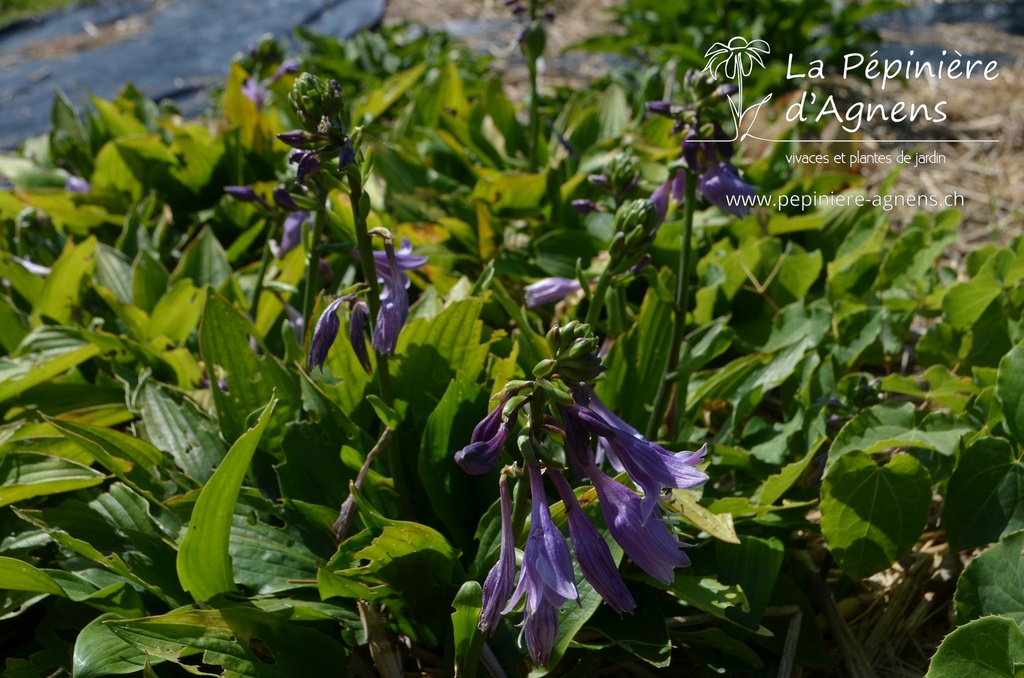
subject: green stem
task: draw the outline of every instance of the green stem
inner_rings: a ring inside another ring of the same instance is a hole
[[[512,531],[514,543],[519,543],[520,534],[522,535],[530,505],[530,500],[528,472],[524,464],[522,472],[517,481],[513,503],[512,526]]]
[[[323,232],[325,221],[325,208],[320,200],[320,206],[314,214],[313,239],[309,251],[302,311],[302,316],[307,324],[306,329],[307,339],[316,324],[310,317],[313,311],[317,292],[319,287],[318,282],[320,260],[319,249],[319,243]]]
[[[539,120],[539,103],[537,65],[535,61],[528,59],[527,63],[530,82],[529,127],[529,172],[534,173],[538,171]]]
[[[596,323],[600,320],[600,315],[611,280],[608,267],[601,274],[598,280],[597,286],[591,298],[591,303],[588,309],[584,322],[590,326],[593,332],[596,328]]]
[[[263,289],[264,280],[271,256],[269,233],[267,226],[270,222],[265,220],[262,236],[264,244],[261,260],[257,272],[257,276],[252,299],[250,306],[250,313],[254,326],[257,321],[257,317],[260,299]]]
[[[367,215],[362,211],[363,193],[361,178],[349,172],[348,181],[355,225],[357,244],[364,280],[368,288],[367,299],[372,318],[377,318],[381,306],[377,272],[374,260],[372,243],[366,221]],[[413,498],[403,462],[399,455],[402,448],[399,431],[393,431],[391,440],[386,449],[389,472],[394,483],[400,513],[405,519],[410,519],[415,515]],[[389,360],[387,354],[377,354],[376,363],[376,375],[382,400],[389,407],[393,407],[394,399],[390,375]]]
[[[688,306],[692,228],[697,177],[691,170],[682,170],[687,172],[680,254],[680,258],[676,284],[676,304],[668,363],[661,379],[645,434],[647,440],[655,440],[665,415],[671,390],[668,377],[677,369],[684,339]],[[681,375],[677,382],[677,409],[684,414],[688,389],[688,375]]]

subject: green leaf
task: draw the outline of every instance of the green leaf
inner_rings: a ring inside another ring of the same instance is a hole
[[[130,482],[129,475],[146,480],[153,466],[159,466],[163,460],[161,452],[149,443],[138,438],[105,428],[90,426],[62,419],[43,416],[45,420],[84,450],[101,465],[126,482]],[[139,465],[141,473],[131,473],[134,465]]]
[[[944,455],[952,455],[957,449],[961,438],[975,429],[958,419],[939,412],[929,413],[917,410],[911,402],[899,403],[882,403],[863,411],[846,424],[837,436],[830,450],[826,466],[826,474],[831,472],[831,468],[843,455],[858,451],[870,454],[894,448],[919,448],[931,450]]]
[[[370,90],[354,102],[352,109],[352,120],[354,125],[366,125],[373,121],[380,116],[395,103],[414,85],[419,81],[427,65],[422,62],[407,70],[402,71],[388,78],[377,88]]]
[[[0,461],[0,507],[34,497],[67,492],[100,484],[106,479],[105,475],[81,464],[49,455],[24,452],[7,454]]]
[[[168,390],[148,380],[141,388],[138,404],[141,410],[145,437],[157,448],[171,455],[178,467],[188,476],[199,483],[206,483],[226,453],[226,446],[220,435],[215,422],[202,412],[191,402],[173,397]]]
[[[119,637],[153,657],[175,662],[192,669],[194,665],[183,661],[197,652],[202,652],[202,663],[223,668],[222,678],[291,678],[302,675],[340,675],[345,673],[346,657],[342,646],[330,637],[291,620],[289,614],[270,613],[247,607],[232,607],[218,610],[180,610],[164,615],[133,620],[109,620],[105,622]]]
[[[390,407],[378,396],[374,394],[368,394],[367,398],[380,420],[384,425],[392,430],[397,430],[401,424],[401,420],[399,415],[394,409]]]
[[[1006,425],[1009,429],[1018,443],[1024,444],[1024,345],[1017,345],[1000,361],[997,374],[996,396],[1000,402]]]
[[[230,449],[220,466],[205,486],[193,511],[186,536],[182,541],[177,558],[177,571],[183,589],[191,593],[196,600],[208,600],[217,594],[233,591],[235,586],[229,548],[231,522],[241,485],[260,439],[269,421],[277,400],[273,398],[261,413],[255,426],[244,433]]]
[[[251,414],[262,407],[275,395],[281,399],[281,406],[276,409],[267,431],[267,449],[275,449],[284,433],[284,425],[294,417],[295,410],[302,397],[298,379],[261,345],[262,356],[257,356],[250,347],[249,336],[256,336],[256,331],[240,312],[231,306],[225,298],[210,289],[207,296],[202,324],[200,330],[200,351],[209,371],[216,365],[224,370],[228,386],[227,393],[215,386],[211,389],[223,436],[229,440],[240,436],[245,429]]]
[[[90,275],[94,269],[97,240],[92,236],[75,246],[70,241],[53,267],[51,273],[47,278],[32,313],[33,324],[38,325],[45,316],[62,324],[71,325],[84,286],[88,284]]]
[[[172,284],[184,279],[190,279],[197,287],[210,286],[217,290],[230,276],[232,272],[225,253],[211,228],[204,228],[197,238],[191,243],[182,256],[181,261],[171,277]]]
[[[1021,556],[1024,545],[1024,530],[1005,537],[973,559],[964,570],[958,582],[954,599],[958,626],[973,620],[990,615],[998,615],[1012,619],[1024,631],[1024,560]]]
[[[148,654],[119,637],[105,622],[109,620],[121,619],[117,614],[107,613],[94,619],[81,629],[75,641],[73,664],[73,678],[99,678],[103,676],[135,673],[143,669],[147,664]],[[155,664],[163,660],[157,659]]]
[[[16,357],[0,359],[0,402],[10,399],[37,385],[44,383],[99,354],[101,349],[95,344],[84,342],[77,336],[72,336],[58,328],[41,327],[30,333],[22,343],[22,349],[29,345],[37,350],[22,353]]]
[[[947,485],[946,500],[943,517],[951,547],[956,550],[967,550],[993,542],[1008,534],[1024,528],[1024,463],[1006,440],[987,436],[976,441],[968,447],[960,457]]]
[[[471,678],[475,676],[480,653],[483,646],[484,636],[478,629],[477,625],[482,607],[482,587],[477,581],[467,581],[460,588],[453,603],[454,611],[451,616],[454,635],[455,653],[455,674],[461,678]]]
[[[54,581],[50,576],[28,563],[14,558],[0,556],[0,588],[17,591],[31,592],[52,594],[64,597],[67,595],[59,584]]]
[[[724,585],[739,584],[746,599],[747,606],[737,608],[735,598],[726,612],[727,618],[749,628],[757,628],[760,619],[770,600],[783,560],[783,543],[775,538],[766,539],[744,535],[739,546],[721,541],[714,542],[718,563],[718,581]],[[727,594],[727,591],[714,591],[718,595]]]
[[[839,458],[823,481],[821,509],[821,528],[831,551],[843,570],[854,579],[858,580],[885,569],[908,552],[917,541],[927,521],[932,495],[930,478],[926,469],[910,454],[898,454],[887,465],[879,467],[867,454],[852,452]]]
[[[454,463],[453,454],[460,446],[469,442],[469,435],[476,424],[486,413],[486,399],[480,388],[460,371],[449,386],[441,400],[427,420],[421,444],[418,468],[424,489],[436,514],[444,524],[456,544],[465,549],[473,548],[472,535],[479,516],[493,499],[496,483],[472,478]]]
[[[926,678],[1022,678],[1024,671],[1024,635],[1014,621],[1003,617],[994,616],[978,619],[958,628],[945,637],[930,662]]]
[[[669,590],[691,605],[702,611],[724,619],[728,610],[734,607],[744,613],[750,612],[750,605],[742,588],[738,584],[726,585],[713,578],[677,574]]]

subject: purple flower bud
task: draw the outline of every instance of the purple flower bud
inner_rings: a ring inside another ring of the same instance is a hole
[[[299,311],[290,304],[282,300],[278,297],[281,301],[288,321],[292,328],[298,343],[301,344],[302,340],[305,320]]]
[[[526,7],[521,5],[517,4],[511,7],[511,11],[514,16],[519,16],[526,12]]]
[[[507,394],[502,400],[496,408],[489,413],[475,426],[471,436],[470,442],[475,443],[491,439],[497,434],[499,428],[502,423],[504,406],[508,401],[512,394]]]
[[[544,13],[544,17],[548,22],[553,22],[556,16],[554,10],[551,8],[545,8]]]
[[[399,276],[393,281],[406,289],[410,288],[411,283],[404,271],[416,269],[426,265],[429,260],[426,256],[412,254],[413,249],[411,243],[407,238],[403,238],[399,249],[394,252],[395,261],[399,270]],[[382,251],[375,251],[373,255],[378,277],[386,281],[390,276],[390,260],[386,249]],[[357,248],[352,253],[354,257],[360,256]]]
[[[608,545],[598,531],[583,512],[574,493],[565,478],[558,472],[549,471],[549,475],[566,509],[572,546],[583,574],[608,605],[619,614],[630,613],[638,606],[622,579]]]
[[[731,138],[726,134],[718,121],[713,122],[714,129],[713,138],[716,140],[715,149],[720,157],[727,161],[731,160],[733,153],[733,146]]]
[[[322,257],[318,259],[318,276],[321,280],[330,281],[334,276],[333,270],[327,261]]]
[[[298,165],[296,173],[296,180],[300,183],[305,183],[307,179],[317,172],[320,167],[320,160],[317,154],[312,151],[304,151],[298,161]]]
[[[285,75],[296,73],[299,69],[300,65],[297,60],[284,60],[279,66],[271,77],[271,81],[275,82]]]
[[[339,153],[339,170],[345,170],[355,161],[356,157],[355,151],[350,142],[346,142],[342,147]]]
[[[723,211],[738,217],[744,217],[749,213],[751,200],[756,194],[755,188],[741,180],[737,168],[730,163],[722,162],[714,165],[699,179],[699,189],[703,197],[710,203]]]
[[[224,192],[236,199],[242,202],[258,202],[267,207],[266,201],[260,196],[256,192],[251,186],[224,186]]]
[[[654,578],[667,585],[674,581],[674,568],[689,566],[690,560],[680,549],[684,545],[679,542],[666,525],[660,521],[645,521],[640,499],[636,493],[606,475],[595,466],[591,466],[586,471],[598,494],[600,505],[610,532],[615,540],[638,566]]]
[[[65,183],[65,190],[69,192],[80,193],[84,194],[89,193],[91,187],[90,186],[89,182],[82,178],[72,176],[68,176]]]
[[[289,212],[299,212],[300,208],[295,202],[290,193],[282,186],[275,188],[272,194],[274,202],[281,208]]]
[[[588,176],[588,181],[593,184],[602,188],[608,189],[610,185],[608,179],[605,175],[599,174],[592,174]]]
[[[673,107],[669,102],[661,101],[648,101],[645,105],[648,111],[655,114],[665,116],[670,116]]]
[[[645,253],[637,263],[628,270],[628,274],[635,275],[646,269],[651,264],[651,254]]]
[[[370,310],[366,302],[361,299],[352,304],[350,315],[349,337],[352,348],[361,365],[367,373],[371,373],[372,368],[366,345],[365,330],[369,318]]]
[[[516,556],[511,513],[511,500],[506,478],[503,474],[499,480],[499,488],[501,515],[501,537],[499,557],[497,562],[488,574],[483,586],[482,608],[478,625],[481,632],[493,634],[501,615],[501,611],[509,599],[515,587]]]
[[[681,149],[684,161],[688,169],[694,172],[701,171],[699,138],[696,131],[691,130],[685,136],[681,144]]]
[[[328,306],[318,320],[313,334],[307,366],[311,372],[316,366],[322,368],[329,350],[336,338],[340,328],[340,321],[337,315],[337,310],[343,299],[339,298]]]
[[[528,308],[534,308],[552,302],[560,300],[582,289],[579,281],[573,278],[549,277],[528,285],[525,289],[525,300]]]
[[[493,468],[510,436],[511,430],[507,422],[501,422],[491,438],[471,443],[457,452],[454,457],[456,461],[465,472],[471,475],[482,475],[487,473]]]
[[[671,174],[668,179],[662,184],[651,194],[650,199],[656,210],[659,225],[663,222],[667,214],[669,205],[670,189],[674,178]]]
[[[289,214],[285,219],[283,226],[283,231],[281,241],[279,246],[277,258],[281,258],[300,244],[302,240],[305,225],[311,220],[311,215],[309,212],[297,211]]]
[[[591,213],[596,210],[596,205],[591,199],[578,199],[571,201],[572,208],[578,213],[582,215],[586,215]]]
[[[304,149],[308,148],[310,144],[318,140],[320,138],[303,130],[293,130],[281,133],[277,135],[278,139],[287,145],[297,149]]]
[[[735,84],[727,83],[718,86],[714,93],[715,96],[721,98],[726,98],[735,94],[738,92],[738,88]]]
[[[529,463],[528,468],[531,491],[531,521],[530,532],[524,552],[519,582],[510,602],[503,612],[508,613],[525,595],[524,626],[523,631],[529,653],[535,664],[543,666],[547,665],[557,630],[558,610],[566,600],[578,600],[571,556],[565,538],[553,523],[546,500],[540,468]]]

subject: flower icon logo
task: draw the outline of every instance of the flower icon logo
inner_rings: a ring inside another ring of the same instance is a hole
[[[743,78],[752,74],[755,62],[761,69],[765,67],[762,56],[770,53],[770,48],[767,42],[761,39],[749,40],[737,35],[725,43],[717,42],[704,54],[707,61],[705,69],[713,79],[718,79],[720,71],[726,80],[737,80],[737,92],[734,98],[728,97],[733,114],[737,138],[741,140],[740,136],[741,124],[749,112],[754,111],[741,138],[746,138],[761,106],[771,98],[770,93],[761,101],[747,108],[743,107]]]

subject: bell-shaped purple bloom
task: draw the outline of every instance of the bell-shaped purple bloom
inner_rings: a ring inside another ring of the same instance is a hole
[[[294,150],[289,155],[289,162],[297,164],[296,179],[299,183],[304,184],[308,178],[317,172],[320,167],[320,160],[316,151]]]
[[[524,626],[523,631],[531,657],[536,665],[547,665],[557,629],[557,612],[565,601],[578,599],[570,552],[564,536],[553,523],[546,500],[540,468],[532,464],[528,464],[532,502],[530,532],[524,552],[519,582],[509,604],[502,612],[507,613],[525,596]]]
[[[404,284],[407,279],[399,266],[393,244],[387,241],[384,253],[387,258],[388,266],[385,270],[377,263],[377,270],[384,282],[380,297],[381,301],[371,344],[378,354],[393,354],[397,346],[398,335],[408,316],[409,306],[409,297]],[[375,254],[375,264],[377,259]]]
[[[645,522],[649,519],[659,500],[663,488],[690,489],[703,484],[708,480],[708,475],[696,468],[695,464],[700,463],[706,451],[706,444],[695,453],[683,452],[673,454],[654,443],[630,435],[623,430],[619,435],[606,440],[620,462],[635,484],[643,490],[642,515]]]
[[[501,536],[499,557],[497,562],[487,575],[483,587],[482,608],[478,627],[483,634],[489,631],[493,634],[503,610],[515,587],[516,557],[511,512],[511,500],[506,478],[503,474],[499,480],[499,487],[501,518]]]
[[[561,474],[555,471],[549,471],[549,475],[566,509],[572,546],[582,572],[588,581],[610,607],[620,614],[631,613],[637,605],[628,588],[622,579],[608,545],[597,529],[584,514],[569,484]]]
[[[681,205],[685,201],[687,181],[687,172],[682,170],[676,170],[672,176],[672,182],[671,193],[677,204]]]
[[[89,182],[82,178],[73,176],[68,176],[65,183],[65,190],[69,192],[88,194],[91,188]]]
[[[297,72],[300,67],[300,63],[296,60],[285,60],[280,64],[271,77],[271,82],[275,82],[286,74],[292,74]]]
[[[370,311],[366,301],[358,300],[351,306],[349,329],[349,339],[354,352],[364,370],[369,374],[372,369],[366,345],[365,330],[369,317]]]
[[[398,273],[394,280],[407,290],[411,283],[405,271],[419,268],[427,264],[429,260],[426,256],[413,254],[412,244],[407,238],[403,238],[398,249],[391,248]],[[374,263],[380,278],[387,280],[391,275],[391,257],[386,246],[384,251],[373,251]],[[359,256],[358,250],[353,250],[353,256]]]
[[[595,466],[591,466],[586,471],[597,492],[601,508],[610,532],[615,540],[638,566],[654,578],[667,585],[674,581],[674,568],[689,566],[690,560],[680,549],[683,545],[660,520],[648,521],[644,518],[640,497],[633,491],[606,475]]]
[[[307,366],[310,371],[315,367],[322,367],[326,359],[329,350],[336,338],[340,328],[340,321],[337,315],[337,310],[344,298],[339,298],[330,304],[319,318],[315,327],[310,349]]]
[[[549,277],[540,280],[529,285],[525,288],[525,299],[527,308],[535,308],[542,305],[560,300],[571,294],[581,290],[581,285],[575,278]]]
[[[472,441],[467,446],[455,453],[455,460],[465,472],[471,475],[482,475],[488,473],[494,466],[511,434],[511,429],[508,422],[501,422],[492,436]],[[497,410],[500,418],[500,406]]]
[[[739,217],[745,217],[749,212],[752,198],[755,194],[755,189],[740,178],[737,168],[728,162],[719,162],[711,166],[699,181],[699,189],[703,197],[709,202],[723,211]]]

